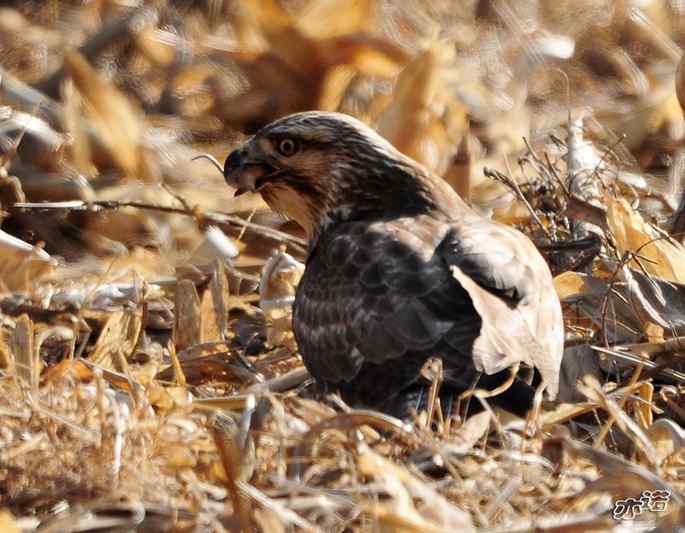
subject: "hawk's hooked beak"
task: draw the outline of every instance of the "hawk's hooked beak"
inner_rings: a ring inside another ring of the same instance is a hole
[[[270,179],[281,172],[272,166],[261,162],[251,160],[247,157],[243,148],[238,148],[231,153],[227,158],[224,165],[223,172],[226,182],[231,186],[236,188],[234,196],[238,196],[246,192],[254,192],[259,191]]]

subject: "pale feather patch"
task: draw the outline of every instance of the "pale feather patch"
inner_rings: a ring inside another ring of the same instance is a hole
[[[490,375],[505,369],[519,362],[523,362],[538,368],[546,388],[546,393],[551,400],[557,396],[558,387],[560,358],[559,360],[541,346],[536,337],[535,332],[538,328],[530,320],[536,316],[536,311],[518,306],[512,309],[503,300],[484,289],[456,266],[451,266],[452,274],[468,293],[476,310],[482,319],[481,331],[473,346],[473,361],[476,369]]]
[[[271,209],[297,222],[305,231],[307,236],[311,236],[320,216],[317,211],[310,203],[308,199],[299,194],[288,186],[273,185],[264,187],[261,192],[262,196]]]

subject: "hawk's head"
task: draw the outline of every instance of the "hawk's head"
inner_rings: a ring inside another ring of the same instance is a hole
[[[304,112],[285,117],[266,126],[227,157],[224,168],[224,175],[228,183],[237,188],[236,194],[246,191],[258,191],[271,208],[298,222],[310,236],[330,221],[358,219],[371,216],[412,215],[435,209],[435,181],[440,182],[417,163],[403,155],[388,142],[362,122],[344,114],[327,112]]]

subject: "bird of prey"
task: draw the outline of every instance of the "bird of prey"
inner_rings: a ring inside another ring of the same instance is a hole
[[[307,112],[289,115],[264,127],[228,156],[223,169],[226,180],[239,193],[256,190],[272,209],[298,222],[310,239],[305,271],[297,289],[293,311],[293,330],[305,366],[325,390],[337,390],[349,404],[407,417],[413,401],[419,402],[428,386],[421,367],[432,357],[443,359],[443,391],[460,392],[471,388],[478,379],[479,388],[496,388],[511,375],[507,369],[521,362],[537,368],[549,398],[556,396],[564,340],[562,316],[549,268],[531,241],[519,231],[488,219],[473,211],[446,182],[403,154],[363,122],[341,113]],[[519,380],[497,399],[503,408],[522,415],[531,405],[533,388]]]

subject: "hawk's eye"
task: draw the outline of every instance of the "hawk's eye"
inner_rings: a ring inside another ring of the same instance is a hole
[[[285,157],[289,157],[293,155],[297,152],[299,148],[298,143],[294,139],[290,138],[284,138],[279,141],[277,147],[278,152]]]

